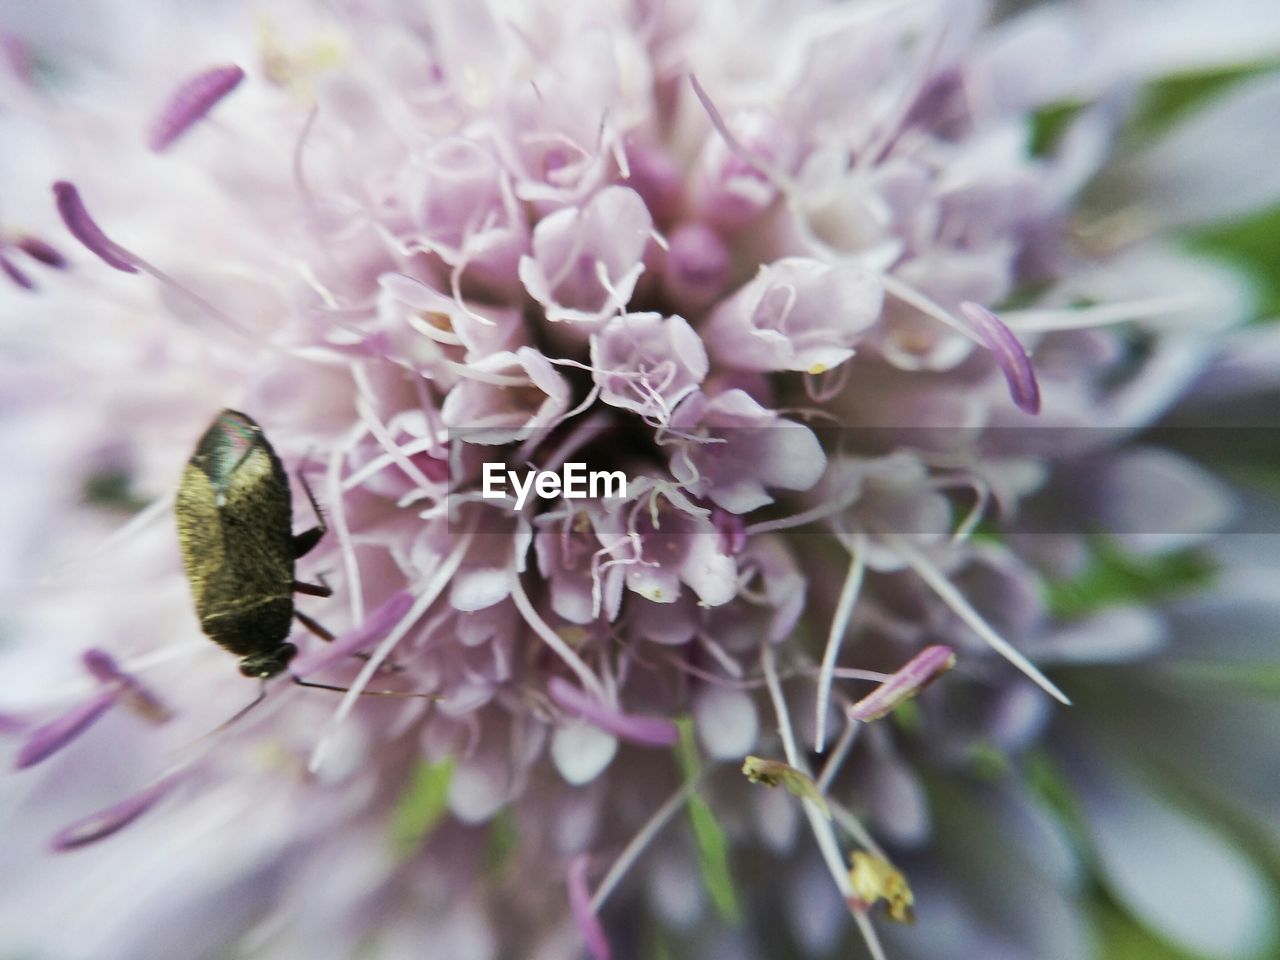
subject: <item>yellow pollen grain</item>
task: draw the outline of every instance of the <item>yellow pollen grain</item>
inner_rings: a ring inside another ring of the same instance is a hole
[[[258,45],[260,49],[263,73],[270,82],[288,90],[306,101],[313,100],[313,83],[320,75],[344,64],[348,58],[348,45],[345,35],[332,26],[326,26],[318,36],[299,47],[289,48],[283,43],[273,20],[264,14],[257,18]]]
[[[425,322],[432,327],[443,332],[450,333],[454,333],[454,328],[452,318],[447,314],[437,311],[423,311],[419,314]]]

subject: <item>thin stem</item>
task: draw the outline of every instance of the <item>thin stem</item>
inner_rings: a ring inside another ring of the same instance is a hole
[[[399,642],[444,590],[458,569],[471,543],[472,533],[467,533],[458,542],[427,583],[408,612],[376,648],[341,701],[326,731],[312,752],[308,769],[314,774],[322,764],[325,753],[337,728],[350,713],[356,701],[379,667]]]
[[[856,721],[848,720],[842,733],[833,751],[827,760],[816,782],[816,787],[820,794],[826,795],[832,782],[846,759],[854,744],[860,724]]]
[[[813,798],[803,797],[801,802],[824,860],[842,896],[848,901],[853,897],[854,893],[841,851],[830,822]],[[771,646],[767,641],[761,645],[761,661],[766,683],[778,722],[778,729],[788,764],[806,775],[809,769],[797,749],[786,702],[781,687]],[[868,944],[874,954],[878,947],[873,935]]]
[[[517,573],[513,570],[510,577],[512,598],[519,612],[526,622],[573,671],[579,678],[585,687],[603,702],[610,702],[600,681],[568,645],[537,613],[524,590]]]
[[[859,533],[850,546],[851,561],[832,620],[819,672],[816,703],[816,719],[815,750],[820,753],[825,749],[827,717],[835,666],[863,582],[865,570],[865,537]]]
[[[624,848],[601,881],[590,902],[592,911],[598,913],[619,882],[656,836],[679,811],[696,790],[704,775],[701,771],[683,784],[661,805]]]

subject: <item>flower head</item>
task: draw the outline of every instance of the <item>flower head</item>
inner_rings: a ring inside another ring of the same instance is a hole
[[[1200,551],[1231,514],[1226,490],[1179,455],[1130,443],[1214,370],[1207,349],[1245,310],[1238,278],[1141,235],[1142,210],[1100,216],[1084,191],[1113,148],[1128,67],[1085,39],[1102,14],[1071,5],[988,23],[968,0],[787,5],[649,3],[316,5],[292,0],[266,19],[234,2],[185,21],[163,4],[140,3],[137,32],[78,38],[56,17],[0,28],[7,60],[0,111],[0,268],[6,277],[4,450],[38,477],[1,498],[11,570],[35,583],[11,594],[0,731],[15,742],[17,830],[4,859],[28,877],[24,904],[96,903],[78,926],[0,907],[3,950],[114,956],[189,954],[610,957],[638,937],[659,953],[758,956],[738,922],[792,956],[827,955],[848,935],[883,957],[876,900],[915,929],[889,933],[904,956],[1083,956],[1080,862],[1058,820],[1028,800],[1051,774],[1079,786],[1085,817],[1120,849],[1143,801],[1086,761],[1098,729],[1053,712],[1050,698],[1096,706],[1087,665],[1136,665],[1164,650],[1152,584],[1203,585]],[[328,536],[258,558],[259,532],[217,517],[204,574],[287,611],[314,633],[242,640],[301,647],[285,676],[255,687],[194,618],[171,530],[159,519],[207,419],[224,406],[254,411],[284,468],[314,489]],[[1142,884],[1151,874],[1108,852],[1097,863],[1128,906],[1194,941]],[[1096,193],[1185,182],[1175,159],[1136,157]],[[1272,928],[1210,897],[1218,926],[1238,954]],[[1009,835],[1043,867],[1030,882],[975,837]],[[1241,890],[1255,878],[1226,848],[1199,841],[1200,860]],[[572,492],[570,469],[622,474],[622,492]],[[149,502],[117,537],[104,534],[103,511],[131,511]],[[229,555],[257,557],[276,577],[266,589]],[[495,465],[518,495],[489,495]],[[1191,880],[1158,862],[1183,901]],[[1170,814],[1160,832],[1185,839],[1185,822]]]

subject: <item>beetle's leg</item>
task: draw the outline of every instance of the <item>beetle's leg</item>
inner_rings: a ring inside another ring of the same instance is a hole
[[[321,597],[330,597],[334,591],[322,579],[322,584],[312,584],[295,580],[292,584],[293,591],[307,595]]]
[[[333,633],[315,620],[301,611],[295,608],[294,617],[311,632],[326,642],[332,642],[335,637]],[[393,661],[389,660],[383,663],[381,669],[386,672],[391,673],[403,672],[404,668]],[[371,658],[369,653],[361,651],[353,653],[352,656],[366,661]]]
[[[316,499],[304,474],[299,469],[297,476],[317,517],[318,525],[293,536],[293,551],[295,559],[302,557],[312,550],[328,530],[324,515]]]
[[[299,610],[295,609],[294,616],[299,622],[311,632],[326,642],[331,642],[336,638],[334,634],[322,625],[312,618]]]

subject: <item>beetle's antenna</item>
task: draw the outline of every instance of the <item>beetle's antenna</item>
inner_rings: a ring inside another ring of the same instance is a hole
[[[416,692],[393,691],[387,690],[361,690],[359,696],[384,696],[418,698],[439,701],[444,698],[438,695]],[[350,688],[304,680],[296,675],[290,674],[291,679],[295,684],[300,686],[346,693],[350,691]]]
[[[266,680],[262,680],[258,694],[253,701],[239,710],[228,719],[222,723],[208,734],[205,736],[211,736],[219,733],[241,719],[256,707],[265,699],[267,692]]]

